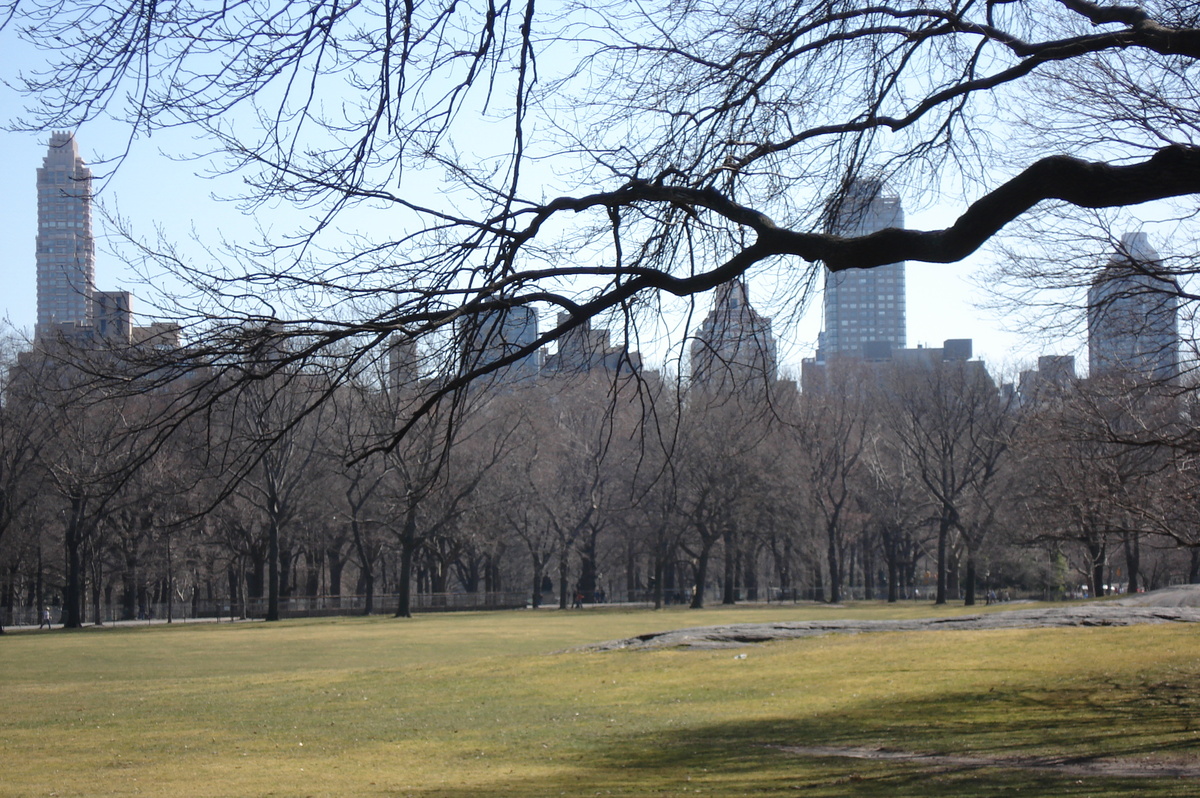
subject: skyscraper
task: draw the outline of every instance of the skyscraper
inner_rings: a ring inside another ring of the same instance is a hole
[[[490,365],[531,345],[537,340],[539,316],[535,308],[529,306],[519,305],[514,307],[491,311],[462,319],[459,326],[462,339],[461,354],[463,371],[469,371]],[[493,381],[497,383],[510,383],[536,378],[541,370],[542,350],[536,350],[493,372]]]
[[[837,272],[826,271],[824,302],[824,330],[819,337],[817,361],[842,356],[886,359],[886,350],[904,348],[906,343],[905,264],[899,262],[870,269],[853,269]],[[898,196],[885,194],[882,181],[874,179],[862,179],[853,183],[832,211],[829,232],[844,236],[863,235],[890,227],[902,228],[905,222],[903,209]]]
[[[97,341],[104,341],[113,344],[122,344],[127,345],[132,341],[133,333],[132,294],[124,291],[101,291],[93,290],[91,315],[93,331]]]
[[[53,334],[61,325],[87,325],[91,323],[95,273],[95,258],[91,213],[92,173],[79,154],[78,145],[72,132],[53,132],[42,168],[37,169],[38,207],[38,228],[36,244],[37,284],[37,314],[36,336],[40,338]]]
[[[610,330],[604,329],[594,329],[591,325],[591,320],[584,320],[581,324],[559,337],[557,352],[546,357],[542,371],[548,375],[578,375],[601,371],[613,374],[631,374],[640,370],[641,366],[640,354],[635,351],[631,353],[625,345],[612,346]],[[572,320],[569,313],[558,313],[557,323],[560,327]]]
[[[1159,381],[1176,379],[1179,374],[1179,348],[1178,311],[1180,287],[1174,278],[1163,270],[1162,261],[1144,233],[1136,232],[1123,235],[1117,251],[1094,279],[1088,293],[1088,339],[1090,376],[1123,375]]]
[[[761,315],[750,305],[745,284],[738,278],[719,286],[716,290],[712,309],[692,338],[690,346],[692,384],[699,388],[716,392],[753,386],[763,388],[776,379],[777,362],[776,343],[771,328],[771,320]]]

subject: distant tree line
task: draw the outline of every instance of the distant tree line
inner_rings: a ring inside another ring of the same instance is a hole
[[[231,388],[201,371],[155,381],[152,390],[115,390],[114,361],[79,362],[44,351],[21,353],[8,347],[0,417],[0,601],[5,623],[31,619],[42,606],[53,606],[67,626],[169,614],[279,617],[305,611],[411,614],[423,597],[508,594],[510,603],[572,607],[578,600],[668,603],[871,599],[948,601],[1129,591],[1200,579],[1200,469],[1187,441],[1198,412],[1170,387],[1080,380],[1030,398],[1000,391],[979,361],[831,365],[821,385],[800,393],[791,382],[708,391],[648,372],[616,375],[606,370],[472,386],[423,414],[401,439],[390,433],[424,393],[378,369],[351,377],[269,364]]]

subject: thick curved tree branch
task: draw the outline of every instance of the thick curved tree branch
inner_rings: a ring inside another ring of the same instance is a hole
[[[792,252],[823,260],[833,270],[871,267],[907,259],[935,263],[953,263],[969,256],[1011,221],[1045,200],[1058,200],[1083,208],[1114,208],[1200,193],[1200,148],[1178,144],[1165,147],[1143,162],[1127,165],[1089,162],[1067,156],[1054,156],[1040,160],[969,207],[952,226],[940,231],[926,231],[887,229],[864,237],[832,241],[825,237],[816,248],[805,237]]]
[[[779,228],[766,214],[734,202],[718,191],[636,181],[616,191],[575,198],[559,198],[534,211],[535,219],[511,242],[515,250],[534,238],[551,216],[565,211],[578,212],[598,207],[611,209],[649,203],[706,209],[755,232],[759,240],[743,253],[754,253],[752,263],[776,255],[795,255],[809,261],[823,261],[832,270],[873,267],[906,260],[940,263],[955,263],[971,254],[1009,223],[1042,201],[1058,200],[1083,208],[1111,208],[1200,193],[1200,148],[1178,144],[1163,148],[1143,162],[1126,165],[1090,162],[1068,156],[1054,156],[1040,160],[969,207],[950,228],[934,231],[891,228],[855,238]],[[707,279],[643,274],[635,278],[640,284],[683,296],[695,293],[694,286],[712,287]]]

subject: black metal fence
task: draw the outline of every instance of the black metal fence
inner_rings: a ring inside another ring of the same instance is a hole
[[[267,600],[262,598],[243,602],[211,601],[201,599],[144,605],[132,614],[121,604],[102,604],[99,609],[99,623],[176,620],[262,618],[266,616]],[[530,604],[530,595],[521,592],[415,594],[411,597],[410,607],[413,612],[477,611],[524,608]],[[280,616],[290,618],[364,615],[366,606],[366,596],[329,596],[325,597],[289,597],[280,599]],[[0,610],[4,626],[38,626],[41,620],[39,608],[30,606]],[[398,597],[395,593],[374,596],[372,614],[393,614],[398,606]],[[89,603],[85,609],[85,623],[94,625],[97,620],[94,606]],[[51,623],[58,626],[62,621],[62,607],[51,606]]]

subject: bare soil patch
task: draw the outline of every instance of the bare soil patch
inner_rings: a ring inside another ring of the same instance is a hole
[[[935,771],[942,772],[992,768],[1047,771],[1059,774],[1083,777],[1129,778],[1200,778],[1200,764],[1176,761],[1154,756],[1129,759],[1078,757],[1027,757],[921,753],[879,748],[820,746],[781,746],[780,750],[803,757],[847,758],[880,761],[908,761]]]

